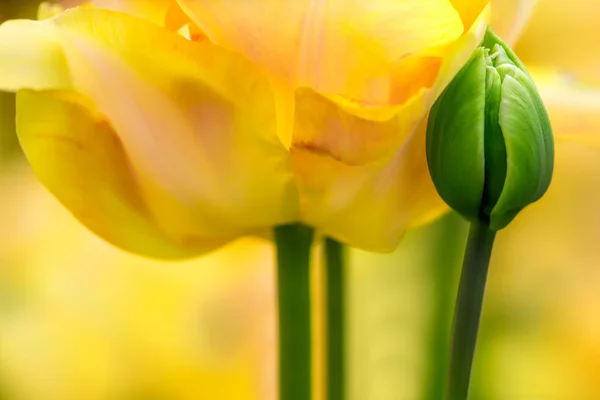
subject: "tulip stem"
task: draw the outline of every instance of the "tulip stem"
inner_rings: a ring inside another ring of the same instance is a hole
[[[326,267],[326,345],[327,400],[344,400],[345,396],[344,392],[345,388],[345,342],[344,331],[345,311],[344,302],[345,290],[344,267],[345,254],[343,245],[334,239],[326,238],[324,244]]]
[[[468,238],[456,303],[455,310],[450,359],[448,371],[448,376],[445,400],[467,400],[472,364],[474,356],[487,275],[493,244],[496,232],[489,229],[488,225],[482,222],[474,223],[471,226]]]
[[[430,255],[426,262],[428,274],[428,280],[431,285],[431,312],[430,323],[428,327],[428,351],[426,372],[422,390],[422,400],[439,400],[443,399],[450,352],[450,344],[449,339],[452,329],[452,318],[453,303],[458,285],[461,263],[464,250],[464,243],[467,237],[467,225],[461,217],[454,213],[450,213],[428,228],[427,236],[431,238],[430,247]]]
[[[310,256],[313,233],[311,228],[298,224],[276,226],[274,230],[277,252],[277,279],[278,301],[279,335],[279,400],[310,400],[312,392],[311,377],[312,379],[311,362],[312,351],[311,328],[310,273]]]

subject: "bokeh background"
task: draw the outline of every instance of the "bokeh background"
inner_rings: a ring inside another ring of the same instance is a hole
[[[243,239],[198,260],[165,263],[134,256],[113,248],[84,229],[36,180],[19,150],[14,130],[14,95],[0,92],[0,398],[4,400],[101,400],[276,399],[276,352],[273,251],[271,243],[258,239]],[[557,136],[555,177],[546,197],[520,214],[511,226],[499,234],[492,261],[472,382],[472,399],[600,399],[600,121],[600,46],[597,42],[600,7],[595,0],[541,0],[515,49],[535,74],[548,106]],[[450,213],[433,224],[408,232],[397,252],[381,255],[351,250],[347,273],[348,389],[351,400],[394,400],[437,399],[445,369],[453,306],[468,225]],[[37,0],[0,0],[0,19],[36,16]],[[322,324],[320,313],[316,313],[316,336]],[[314,270],[317,284],[320,272],[317,264]]]

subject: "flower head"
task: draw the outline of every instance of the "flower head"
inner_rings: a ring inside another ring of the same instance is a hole
[[[441,197],[454,209],[470,220],[484,220],[494,231],[505,227],[521,209],[540,198],[549,186],[553,169],[554,152],[552,132],[548,116],[535,86],[523,65],[511,49],[489,29],[482,44],[437,101],[430,113],[427,131],[427,157],[432,178]]]
[[[300,221],[349,244],[372,250],[392,250],[407,227],[437,215],[443,208],[429,180],[425,161],[423,117],[483,37],[488,15],[487,1],[441,0],[352,2],[339,0],[319,1],[131,0],[94,0],[88,5],[60,10],[46,8],[43,21],[8,21],[0,27],[0,88],[18,92],[18,133],[26,155],[43,183],[91,230],[124,249],[157,257],[184,257],[202,253],[245,234],[260,234],[272,225]]]

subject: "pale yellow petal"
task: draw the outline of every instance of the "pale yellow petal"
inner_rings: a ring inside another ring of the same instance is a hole
[[[54,30],[45,23],[21,20],[14,20],[3,23],[0,27],[0,90],[15,91],[23,87],[34,89],[67,89],[71,87],[71,82],[64,54],[54,34]]]
[[[337,75],[353,68],[373,68],[373,63],[384,61],[389,62],[420,50],[449,42],[457,37],[462,31],[459,15],[447,0],[428,0],[416,2],[404,0],[378,0],[370,2],[349,2],[340,0],[320,1],[305,0],[285,2],[274,0],[248,1],[213,0],[178,0],[184,10],[216,42],[239,51],[255,62],[280,76],[296,77],[314,83],[318,75],[339,80]],[[317,79],[323,85],[328,83]]]
[[[367,102],[345,98],[339,95],[327,96],[351,113],[362,118],[379,121],[386,121],[398,114],[406,114],[405,110],[420,104],[421,109],[418,120],[426,113],[442,91],[462,67],[482,40],[490,17],[490,6],[483,9],[468,31],[456,40],[448,44],[435,47],[413,55],[400,59],[393,63],[388,75],[378,80],[372,80],[365,90],[368,98],[375,101]],[[411,110],[409,115],[414,116]]]
[[[389,163],[372,165],[350,166],[342,163],[326,155],[300,149],[292,150],[301,193],[302,220],[318,227],[323,233],[356,247],[372,251],[391,251],[396,247],[405,230],[412,226],[429,221],[448,209],[439,197],[429,177],[425,154],[425,121],[392,159]]]
[[[382,159],[389,159],[395,154],[406,138],[412,134],[438,96],[456,73],[471,55],[474,48],[480,43],[487,25],[487,12],[483,11],[469,32],[451,45],[435,50],[432,55],[425,54],[407,58],[394,66],[391,76],[387,80],[390,97],[396,105],[367,105],[351,101],[341,96],[323,96],[312,90],[298,88],[296,98],[296,114],[293,147],[326,154],[343,163],[351,165],[367,164]]]
[[[177,0],[92,0],[92,4],[96,7],[114,11],[125,12],[136,17],[145,19],[158,25],[164,26],[169,9]]]
[[[298,89],[296,96],[296,108],[293,149],[310,151],[327,156],[342,163],[350,165],[357,165],[366,164],[382,158],[387,159],[391,157],[413,131],[426,111],[424,105],[418,102],[408,102],[404,108],[390,119],[380,122],[362,118],[351,113],[337,102],[326,98],[311,89]]]
[[[296,220],[298,209],[291,159],[276,136],[274,103],[269,84],[250,64],[239,57],[207,42],[195,43],[144,21],[121,13],[89,8],[80,8],[67,11],[42,25],[63,51],[66,56],[74,88],[87,97],[98,111],[109,120],[122,144],[152,218],[171,237],[194,248],[196,238],[216,238],[235,237],[260,228]]]
[[[345,1],[337,0],[326,2],[314,2],[324,4],[319,11],[316,6],[306,17],[311,25],[303,26],[298,75],[301,85],[305,85],[327,94],[341,94],[347,98],[362,101],[366,103],[386,103],[388,99],[380,97],[379,93],[366,91],[373,88],[373,83],[385,78],[396,63],[400,60],[428,49],[447,44],[458,38],[463,31],[462,23],[458,14],[447,1],[422,1],[418,2],[391,0],[382,0],[350,3]]]
[[[179,0],[182,8],[197,25],[201,27],[212,41],[241,53],[270,73],[277,93],[280,138],[286,147],[291,141],[290,122],[294,117],[293,90],[299,86],[309,87],[335,99],[340,98],[364,104],[389,104],[389,73],[397,61],[418,52],[451,42],[463,32],[462,20],[448,0],[429,0],[417,2],[402,0],[379,0],[367,2],[351,2],[340,0],[320,1],[308,0],[290,1],[268,0],[255,1],[207,0]]]
[[[115,133],[105,121],[76,102],[75,95],[66,93],[21,91],[17,97],[17,129],[22,147],[39,179],[82,223],[95,233],[116,245],[130,251],[166,258],[189,256],[206,250],[206,248],[186,248],[167,237],[153,222],[139,191],[121,144]],[[222,244],[211,239],[204,244],[209,248]]]
[[[93,0],[91,4],[96,7],[113,11],[124,12],[135,17],[144,19],[173,31],[177,31],[185,27],[189,32],[189,39],[197,41],[205,38],[203,33],[180,8],[176,0]]]

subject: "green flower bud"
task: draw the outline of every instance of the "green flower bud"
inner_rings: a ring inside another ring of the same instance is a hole
[[[547,113],[531,77],[512,50],[489,29],[481,45],[444,91],[431,109],[427,129],[427,157],[430,174],[439,194],[448,205],[471,221],[484,221],[493,230],[500,230],[510,223],[521,209],[542,197],[550,183],[553,169],[554,149],[552,131]]]

